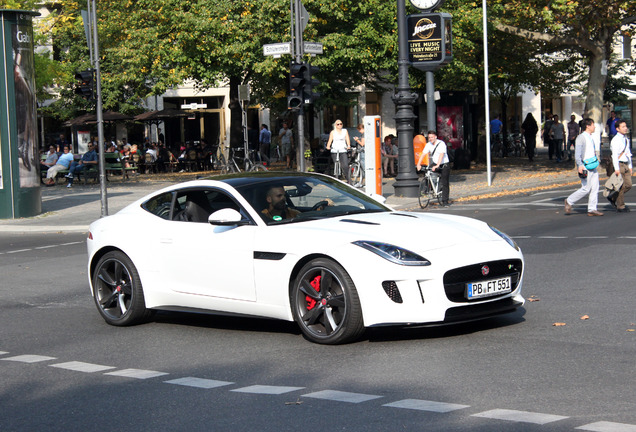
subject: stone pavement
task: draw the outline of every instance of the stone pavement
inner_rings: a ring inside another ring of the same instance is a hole
[[[450,199],[452,204],[504,196],[516,195],[565,186],[575,186],[579,184],[573,162],[557,164],[548,159],[544,149],[539,149],[540,153],[532,165],[527,159],[514,157],[495,160],[492,165],[492,185],[488,187],[486,168],[485,164],[476,164],[468,170],[451,171]],[[48,232],[52,233],[69,232],[86,232],[90,223],[100,217],[101,211],[100,189],[98,184],[80,185],[78,181],[70,190],[61,184],[54,187],[42,187],[42,214],[34,217],[9,220],[0,220],[0,232]],[[108,183],[108,213],[113,214],[122,208],[147,194],[176,182],[190,180],[196,177],[196,173],[175,174],[163,176],[154,174],[137,176],[126,182],[112,181]],[[395,179],[385,179],[383,190],[389,206],[399,210],[409,210],[420,209],[417,198],[395,197],[393,185]],[[604,172],[601,176],[601,182],[605,181]]]

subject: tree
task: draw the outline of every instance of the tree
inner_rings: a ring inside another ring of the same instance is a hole
[[[601,122],[603,97],[607,81],[606,68],[611,59],[612,47],[616,33],[621,30],[634,34],[636,19],[636,3],[632,0],[608,0],[602,3],[592,0],[495,0],[503,9],[500,20],[496,25],[497,29],[507,34],[515,36],[531,43],[546,43],[553,52],[562,52],[577,53],[587,62],[588,88],[586,99],[586,113],[597,122]]]

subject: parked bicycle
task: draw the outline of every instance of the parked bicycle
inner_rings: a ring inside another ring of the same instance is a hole
[[[364,184],[364,171],[363,166],[361,160],[363,156],[364,158],[364,153],[360,153],[357,148],[352,148],[351,158],[350,159],[351,161],[349,166],[351,183],[355,187],[362,187]]]
[[[441,204],[442,194],[440,183],[440,174],[432,170],[428,167],[422,167],[424,175],[420,181],[418,200],[421,208],[427,208],[431,200],[437,200],[438,204]]]
[[[243,170],[248,172],[255,171],[267,171],[266,167],[260,163],[256,163],[255,159],[254,151],[250,150],[248,153],[248,157],[241,157],[236,155],[236,150],[233,148],[229,148],[229,156],[227,162],[220,166],[221,174],[233,173],[242,171],[241,166],[243,166]],[[225,145],[223,148],[227,148]]]
[[[525,142],[521,133],[510,133],[508,136],[508,141],[510,144],[511,152],[517,157],[526,155],[526,147]]]

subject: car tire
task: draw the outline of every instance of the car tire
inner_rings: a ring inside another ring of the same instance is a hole
[[[306,338],[315,343],[335,345],[350,342],[359,338],[364,331],[362,311],[358,295],[352,280],[343,267],[329,259],[319,258],[311,261],[302,268],[295,279],[291,293],[291,305],[294,318]]]
[[[128,326],[141,323],[151,318],[154,311],[146,309],[142,285],[136,267],[127,255],[119,251],[112,251],[101,257],[96,266],[92,277],[93,285],[93,297],[99,312],[107,323],[116,326]]]

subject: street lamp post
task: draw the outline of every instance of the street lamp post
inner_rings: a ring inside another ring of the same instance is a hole
[[[394,186],[396,196],[405,197],[417,197],[419,193],[419,184],[414,161],[413,142],[414,130],[413,121],[416,117],[413,108],[419,96],[412,92],[409,83],[408,41],[405,0],[397,0],[398,44],[399,51],[398,62],[398,84],[397,91],[392,98],[396,106],[396,113],[395,117],[398,137],[398,173]]]

